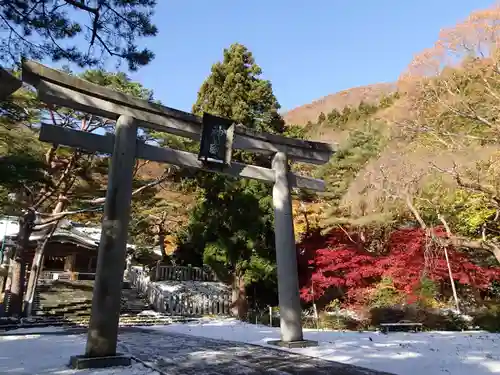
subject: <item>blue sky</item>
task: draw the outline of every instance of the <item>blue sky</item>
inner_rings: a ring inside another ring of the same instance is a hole
[[[212,64],[221,59],[223,49],[235,41],[244,44],[252,51],[266,78],[271,80],[276,95],[284,110],[308,103],[323,96],[351,87],[373,83],[394,81],[411,60],[414,54],[434,43],[441,28],[453,25],[466,17],[472,10],[485,8],[493,4],[493,0],[313,0],[308,1],[290,0],[255,0],[251,1],[219,0],[159,0],[154,20],[160,29],[157,38],[145,40],[145,44],[156,53],[156,58],[150,65],[131,75],[133,79],[154,90],[155,96],[168,106],[190,111],[200,85],[209,73]]]

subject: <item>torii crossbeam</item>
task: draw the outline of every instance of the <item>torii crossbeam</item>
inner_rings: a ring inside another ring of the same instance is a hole
[[[121,292],[125,261],[125,250],[130,213],[133,171],[136,158],[195,168],[237,177],[252,178],[273,184],[273,202],[275,213],[275,231],[281,330],[281,345],[305,345],[309,343],[303,337],[292,210],[291,191],[293,187],[315,190],[324,190],[324,181],[297,175],[289,171],[288,160],[319,164],[327,163],[336,148],[332,145],[255,132],[240,126],[235,127],[232,148],[273,155],[272,169],[233,162],[229,165],[214,167],[200,161],[195,154],[146,144],[137,139],[137,127],[144,127],[199,140],[202,132],[202,119],[192,114],[144,101],[54,70],[32,61],[22,61],[22,80],[36,88],[38,96],[44,102],[116,120],[116,131],[114,135],[102,136],[45,124],[41,127],[40,140],[81,149],[88,151],[112,154],[102,228],[86,350],[84,355],[72,357],[73,367],[98,367],[129,364],[131,359],[116,354]]]

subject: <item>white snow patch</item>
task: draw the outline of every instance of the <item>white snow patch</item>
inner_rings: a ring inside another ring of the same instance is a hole
[[[211,299],[215,299],[224,295],[229,296],[230,292],[230,287],[222,282],[187,281],[174,281],[168,280],[166,281],[162,281],[154,282],[153,285],[161,290],[163,295],[166,297],[170,297],[170,296],[182,298],[183,297],[189,297],[194,302],[202,303],[203,299],[207,297]]]
[[[17,234],[19,230],[19,219],[15,217],[6,217],[2,216],[0,219],[0,241],[3,241],[4,236],[12,236],[17,235]]]
[[[161,313],[157,312],[153,310],[144,310],[137,314],[137,316],[160,317],[162,317],[165,316]]]
[[[71,374],[78,375],[159,375],[159,373],[149,369],[139,363],[135,363],[129,367],[116,367],[107,369],[93,370],[76,370],[70,369],[67,365],[71,356],[84,354],[86,335],[13,335],[11,336],[0,336],[0,374],[33,375],[67,375]]]
[[[457,375],[483,375],[500,374],[500,334],[493,334],[480,331],[458,332],[433,332],[411,333],[399,332],[386,335],[375,332],[347,332],[305,329],[305,338],[318,341],[320,346],[300,349],[286,349],[292,352],[322,359],[351,364],[402,375],[420,373],[428,375],[442,375],[443,373]],[[279,328],[248,324],[234,319],[204,319],[193,323],[183,324],[178,323],[160,327],[148,327],[148,329],[185,334],[209,338],[227,340],[267,346],[267,341],[281,338]]]
[[[360,319],[359,315],[355,312],[351,310],[345,309],[340,309],[337,311],[327,311],[326,314],[332,316],[336,316],[350,318],[356,320],[360,320]]]
[[[91,238],[95,241],[99,243],[100,241],[101,235],[101,231],[102,231],[100,226],[88,226],[82,225],[78,223],[75,223],[78,230],[79,231],[85,234]]]
[[[170,293],[174,293],[177,295],[197,293],[198,294],[203,294],[211,296],[217,296],[221,294],[227,293],[230,291],[230,287],[225,284],[221,282],[188,281],[172,281],[169,280],[165,281],[160,281],[152,283],[157,286],[164,292]]]

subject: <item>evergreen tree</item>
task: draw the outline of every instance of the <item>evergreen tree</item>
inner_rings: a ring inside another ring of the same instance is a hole
[[[92,0],[86,1],[64,0],[5,0],[0,2],[0,30],[5,31],[0,37],[0,61],[10,64],[18,62],[21,55],[39,60],[47,57],[55,61],[65,60],[81,66],[98,66],[105,55],[126,62],[131,71],[149,63],[154,57],[154,53],[146,48],[140,50],[136,38],[155,36],[158,28],[150,22],[157,0]]]
[[[321,112],[319,115],[317,120],[318,124],[321,124],[325,122],[326,121],[326,117],[324,113],[325,112]]]
[[[352,108],[348,106],[347,106],[343,108],[342,113],[342,117],[345,123],[348,119],[352,111]]]
[[[337,109],[333,109],[327,116],[327,120],[329,124],[335,124],[338,119],[339,119],[341,115],[339,111]]]
[[[193,263],[202,261],[211,266],[222,279],[233,284],[233,312],[241,316],[246,313],[246,287],[253,282],[269,282],[266,288],[275,287],[275,266],[273,216],[270,187],[254,180],[238,180],[214,174],[198,173],[198,179],[201,190],[198,202],[188,225],[179,235],[179,246],[177,254],[181,261]],[[284,132],[284,123],[277,111],[280,107],[272,91],[271,82],[260,78],[261,70],[246,47],[240,44],[234,44],[224,51],[224,60],[213,65],[210,75],[201,86],[193,111],[200,116],[204,112],[231,118],[253,130],[280,133]],[[252,159],[245,153],[235,152],[234,158],[246,160]],[[268,159],[260,159],[260,163],[270,163]]]
[[[278,112],[280,106],[274,95],[270,81],[259,78],[263,71],[255,62],[253,55],[246,47],[240,44],[232,44],[229,49],[225,49],[222,62],[215,63],[212,67],[210,75],[202,85],[199,91],[197,101],[193,107],[193,113],[200,114],[206,112],[230,118],[239,123],[254,130],[276,133],[282,133],[284,129],[284,122]]]

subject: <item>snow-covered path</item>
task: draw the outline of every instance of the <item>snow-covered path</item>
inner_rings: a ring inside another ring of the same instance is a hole
[[[393,375],[358,367],[304,356],[271,348],[231,341],[224,341],[181,334],[177,334],[141,329],[135,330],[125,330],[120,336],[120,348],[148,364],[170,375],[237,375],[241,374],[254,375],[268,374],[291,375]]]
[[[272,374],[285,375],[290,374],[303,375],[308,374],[323,375],[391,375],[357,367],[303,356],[295,354],[248,344],[210,339],[180,334],[137,328],[127,328],[121,330],[119,338],[119,351],[129,354],[164,374],[173,375],[229,375],[244,374],[251,375]],[[85,334],[54,333],[0,336],[0,373],[21,375],[36,374],[44,375],[53,374],[89,374],[94,373],[100,375],[160,375],[137,362],[132,368],[118,368],[93,372],[68,370],[66,366],[71,355],[82,354],[84,349]]]
[[[483,375],[500,374],[500,335],[481,332],[448,332],[394,333],[387,335],[371,332],[342,332],[305,330],[305,338],[319,341],[320,346],[301,349],[290,349],[291,353],[267,348],[267,340],[279,339],[279,329],[243,323],[232,319],[206,320],[195,323],[177,324],[156,327],[121,329],[119,350],[127,352],[152,365],[170,375],[255,374],[271,373],[276,374],[332,374],[367,374],[372,372],[340,365],[338,363],[350,364],[378,371],[401,375],[423,374],[428,375]],[[0,374],[37,374],[160,375],[138,363],[128,369],[119,368],[94,372],[68,370],[66,365],[70,356],[83,353],[86,339],[85,334],[36,335],[26,330],[16,330],[16,336],[0,336]],[[55,328],[46,328],[50,331],[62,330]]]
[[[295,353],[302,354],[322,359],[356,365],[380,371],[384,371],[400,375],[420,374],[433,375],[451,374],[456,375],[483,375],[500,374],[500,335],[482,332],[433,332],[411,333],[391,333],[387,335],[373,332],[342,332],[305,330],[305,338],[318,341],[320,346],[301,349],[289,349]],[[168,326],[147,328],[172,333],[181,333],[210,338],[236,341],[266,346],[268,340],[279,339],[279,329],[243,323],[232,319],[225,320],[209,320],[185,324],[173,324]]]

